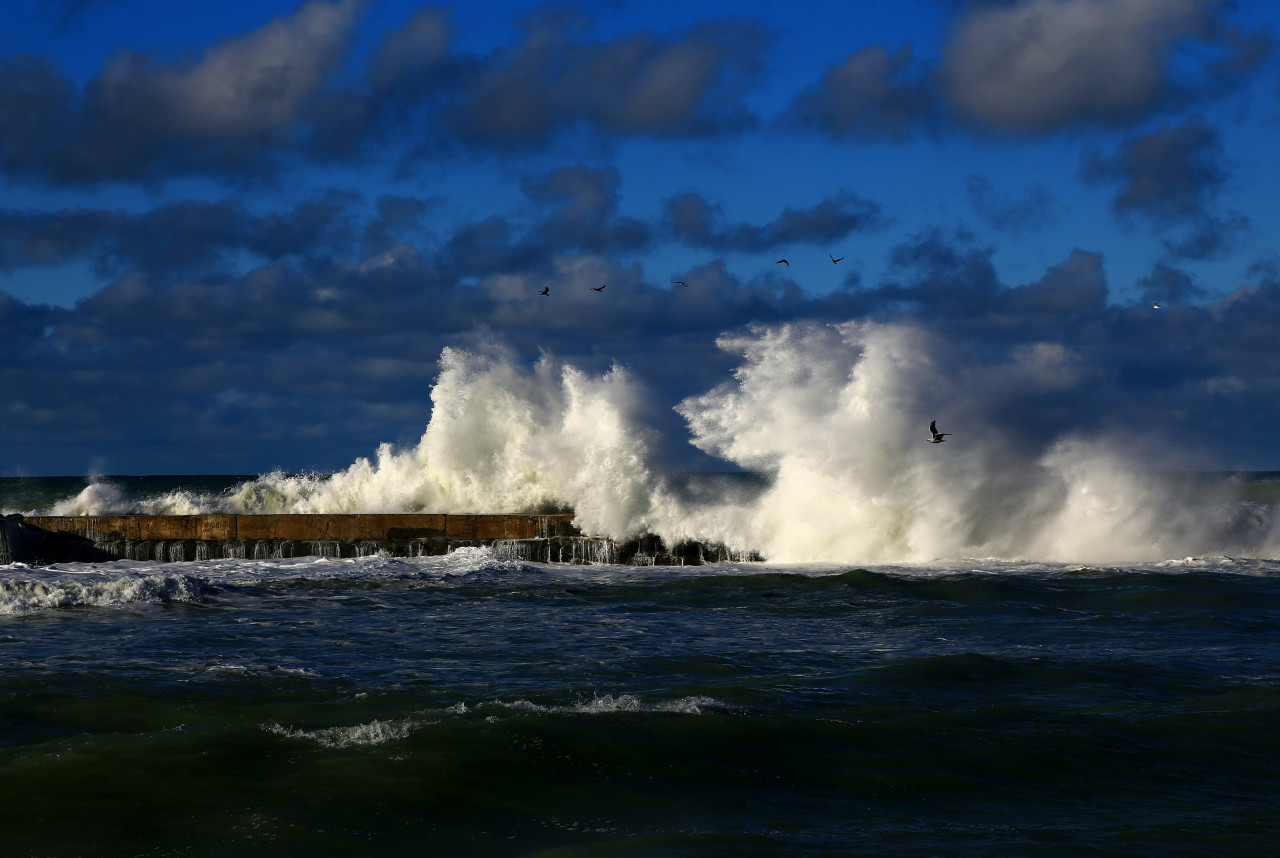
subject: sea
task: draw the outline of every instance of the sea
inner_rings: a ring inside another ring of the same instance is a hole
[[[541,565],[470,547],[440,557],[320,557],[0,566],[0,856],[885,856],[1278,855],[1280,841],[1280,474],[1214,471],[1154,425],[1135,435],[1089,414],[1054,413],[1025,426],[1027,398],[1074,380],[1071,356],[1049,347],[1016,356],[995,385],[966,384],[943,371],[960,365],[920,329],[853,323],[761,331],[720,341],[743,359],[729,381],[677,405],[688,439],[657,431],[659,397],[619,365],[597,375],[545,356],[531,367],[499,351],[444,350],[428,424],[417,443],[385,444],[341,470],[176,477],[11,477],[0,481],[0,512],[58,514],[571,512],[587,536],[707,540],[759,561],[688,566]],[[678,467],[684,439],[713,467]],[[931,420],[946,440],[928,444]]]
[[[970,555],[894,562],[818,558],[681,566],[551,565],[512,561],[477,547],[442,556],[0,565],[0,852],[7,856],[276,856],[1273,855],[1280,846],[1280,553],[1256,536],[1223,551],[1103,562]],[[304,485],[310,498],[335,475],[10,478],[0,480],[0,508],[14,512],[238,508]],[[1182,475],[1180,497],[1204,495],[1257,523],[1280,497],[1280,474]],[[762,498],[776,483],[765,477],[686,478],[682,497]]]

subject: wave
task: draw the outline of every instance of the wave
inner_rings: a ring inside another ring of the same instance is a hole
[[[1070,416],[1032,431],[1011,425],[1020,403],[1050,390],[1086,385],[1069,350],[1050,344],[976,359],[919,326],[850,322],[843,324],[796,324],[722,337],[718,344],[741,359],[731,381],[678,404],[694,446],[735,469],[768,474],[758,491],[691,492],[654,463],[655,436],[643,417],[653,406],[641,385],[620,365],[596,377],[546,355],[529,368],[497,348],[483,353],[446,348],[432,393],[433,414],[418,444],[401,449],[388,444],[331,476],[269,473],[215,496],[181,492],[130,502],[99,482],[52,508],[55,514],[160,513],[533,512],[572,509],[584,533],[623,538],[650,531],[674,543],[686,539],[718,542],[780,562],[916,563],[954,557],[1030,558],[1066,562],[1120,562],[1204,555],[1268,556],[1280,549],[1280,531],[1271,504],[1244,502],[1238,485],[1189,481],[1159,475],[1186,461],[1156,437],[1075,424]],[[926,428],[934,418],[949,435],[945,444],[926,444]]]
[[[496,700],[470,706],[459,703],[425,717],[421,714],[398,720],[375,720],[357,725],[324,727],[309,730],[286,727],[276,723],[262,725],[263,730],[286,738],[309,741],[327,749],[340,749],[375,746],[403,739],[425,728],[440,724],[442,718],[478,715],[489,721],[496,719],[493,711],[564,715],[602,715],[618,713],[666,713],[682,715],[701,715],[706,708],[723,707],[712,697],[694,696],[648,704],[632,694],[594,695],[591,700],[569,705],[542,705],[523,699],[507,702]]]
[[[14,577],[0,578],[0,615],[20,615],[56,608],[117,606],[135,603],[196,602],[205,598],[215,590],[208,582],[194,575],[168,573],[103,577],[93,580],[81,580],[49,577],[25,579]]]
[[[312,730],[301,730],[283,727],[277,723],[262,726],[265,731],[293,739],[309,740],[325,748],[336,749],[379,745],[407,737],[425,724],[413,718],[396,721],[374,720],[368,723],[342,727],[331,727]]]

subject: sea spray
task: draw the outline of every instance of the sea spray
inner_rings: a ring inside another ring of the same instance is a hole
[[[643,397],[628,373],[618,365],[596,378],[544,355],[529,371],[499,349],[483,352],[446,348],[441,356],[441,371],[431,392],[432,417],[417,445],[403,449],[383,443],[372,459],[359,458],[345,470],[329,475],[269,473],[216,497],[177,492],[161,497],[129,502],[110,484],[95,482],[74,498],[59,503],[49,512],[60,515],[99,514],[121,512],[152,514],[243,513],[549,512],[572,508],[584,532],[625,537],[648,529],[645,516],[656,488],[648,461],[649,432],[635,416],[643,410]]]
[[[445,349],[431,394],[433,414],[418,444],[403,449],[387,444],[334,475],[268,473],[217,496],[178,492],[134,502],[100,482],[55,507],[55,514],[146,513],[548,512],[571,509],[585,534],[623,539],[648,531],[675,545],[687,538],[781,561],[915,562],[956,557],[1033,557],[1062,561],[1103,562],[1211,554],[1259,556],[1280,545],[1270,506],[1233,500],[1230,485],[1179,484],[1156,473],[1180,462],[1153,430],[1141,436],[1068,415],[1032,430],[1009,416],[1046,389],[1086,388],[1091,382],[1070,350],[1051,342],[983,352],[917,325],[850,322],[842,324],[793,324],[723,336],[718,344],[741,360],[731,380],[676,406],[689,425],[692,445],[736,468],[768,475],[763,487],[749,496],[683,491],[650,460],[653,436],[642,416],[653,408],[642,386],[619,366],[595,376],[545,355],[529,367],[498,347],[480,350]],[[926,444],[931,419],[949,436],[944,444]]]
[[[999,418],[1048,383],[1084,384],[1070,373],[1071,355],[1059,348],[1014,350],[961,361],[950,344],[916,326],[850,322],[842,325],[790,325],[721,339],[720,346],[743,356],[734,381],[680,404],[699,448],[743,467],[773,471],[772,484],[752,505],[684,510],[685,528],[697,537],[750,546],[777,561],[915,562],[962,556],[1036,557],[1060,560],[1136,560],[1196,553],[1264,552],[1275,548],[1274,520],[1203,486],[1184,491],[1151,472],[1176,461],[1158,437],[1147,435],[1139,446],[1121,432],[1084,432],[1069,424],[1037,436],[1013,433]],[[945,444],[929,445],[925,428],[933,418],[952,435]],[[660,532],[669,523],[655,516]]]

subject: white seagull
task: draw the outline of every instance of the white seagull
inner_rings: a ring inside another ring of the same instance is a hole
[[[942,443],[947,435],[954,434],[952,433],[939,433],[936,429],[936,419],[935,421],[931,421],[929,429],[931,437],[929,439],[929,443]]]

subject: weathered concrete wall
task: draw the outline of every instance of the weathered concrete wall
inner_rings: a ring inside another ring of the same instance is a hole
[[[281,558],[313,555],[347,557],[384,553],[394,556],[425,556],[445,554],[462,546],[492,546],[504,557],[551,563],[697,564],[732,559],[759,559],[735,556],[722,546],[687,541],[670,549],[657,536],[646,536],[619,544],[609,539],[586,537],[573,525],[573,515],[463,514],[236,515],[214,514],[181,516],[9,516],[0,530],[0,563],[21,562],[39,565],[71,561],[96,562],[122,559],[168,561],[185,561],[231,558]]]
[[[193,540],[295,540],[299,541],[415,539],[478,540],[546,538],[550,536],[581,536],[572,523],[573,514],[545,515],[477,514],[458,515],[434,514],[300,514],[260,515],[209,514],[177,516],[33,516],[22,519],[26,525],[50,532],[75,534],[100,541]]]

